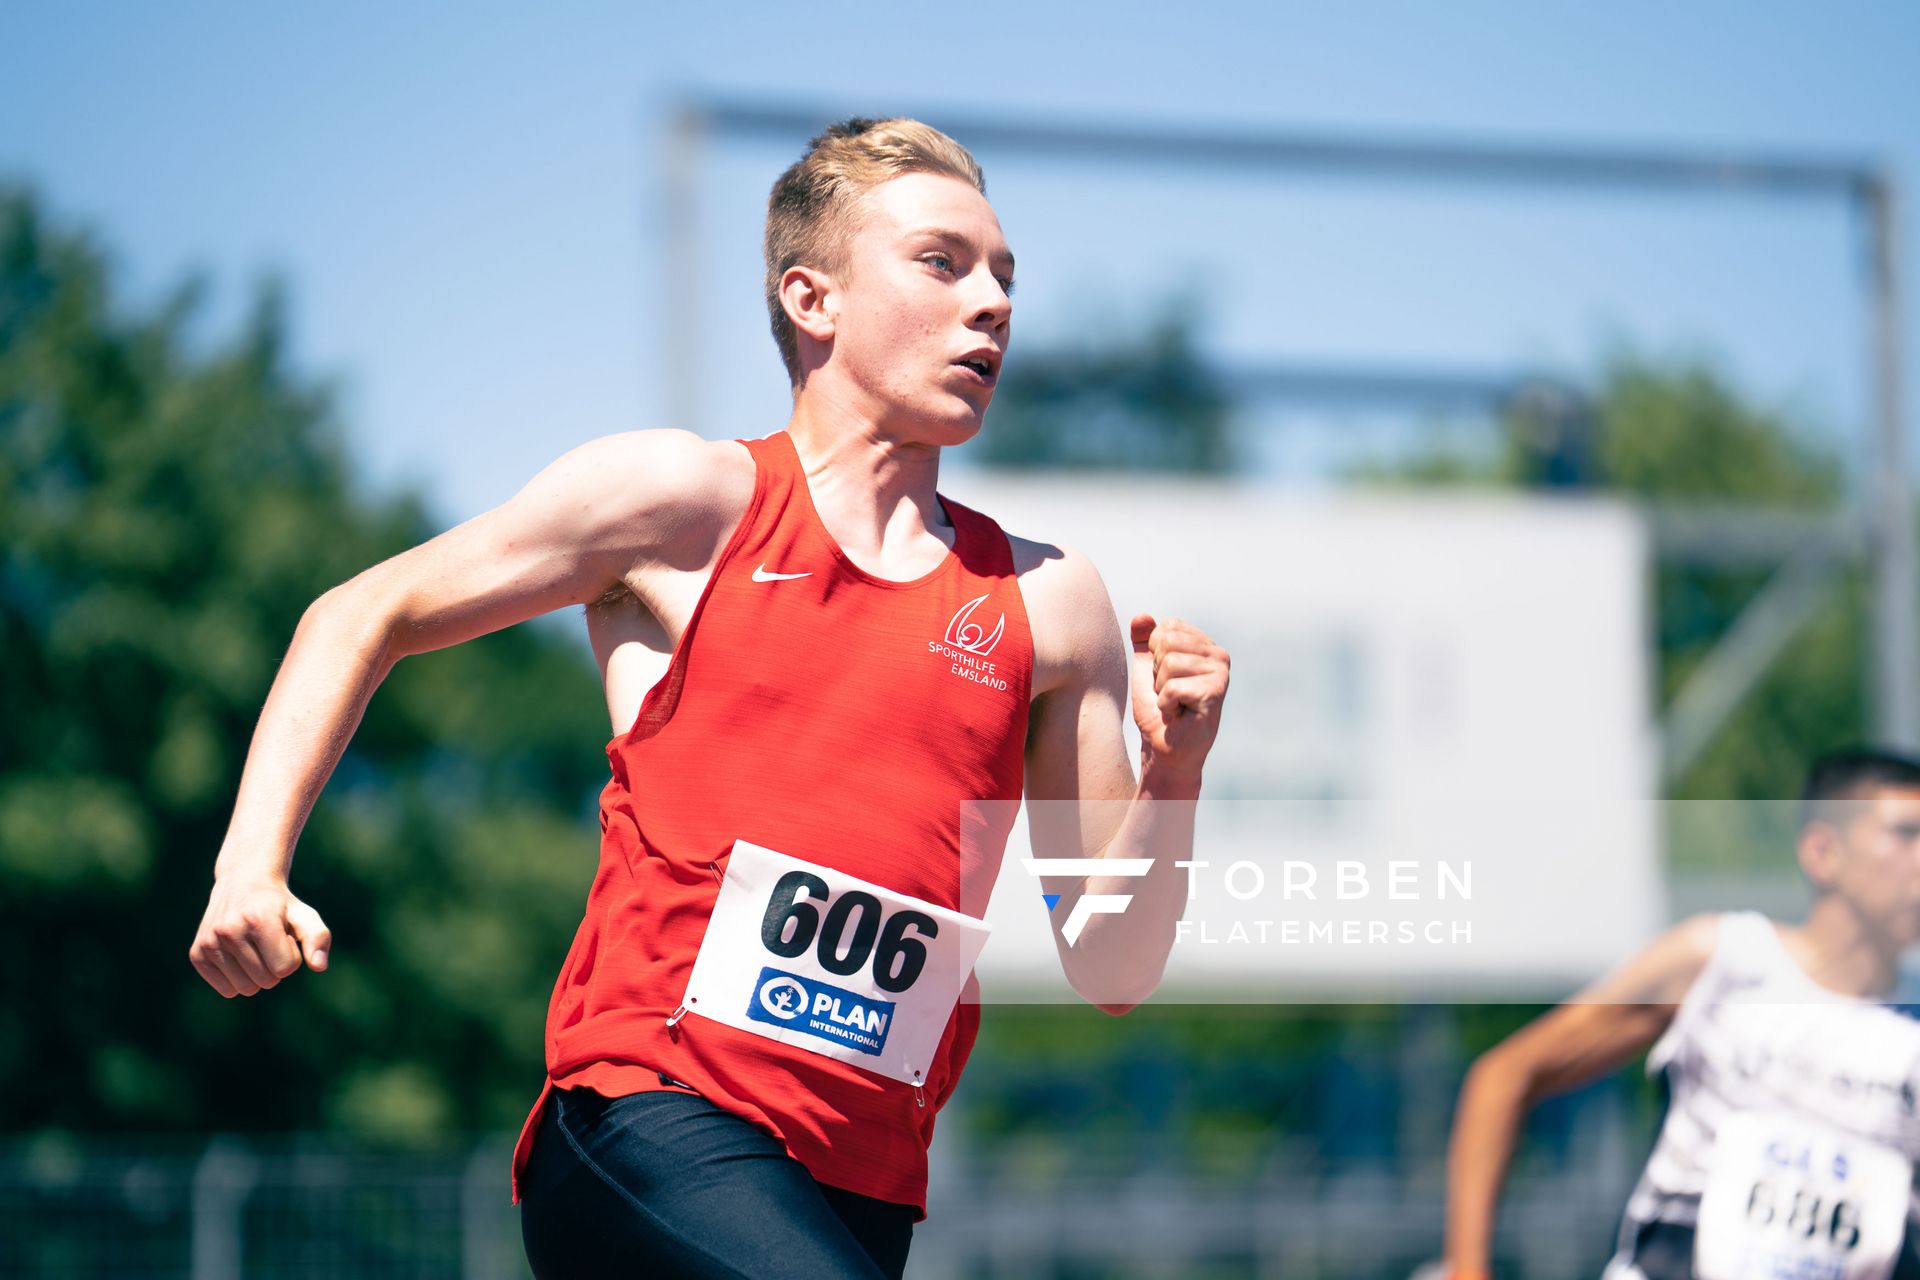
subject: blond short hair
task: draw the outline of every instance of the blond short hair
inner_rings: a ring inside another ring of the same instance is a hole
[[[764,243],[766,299],[772,331],[792,383],[798,385],[801,376],[796,331],[780,300],[780,282],[788,268],[802,264],[828,271],[840,270],[855,221],[855,206],[867,191],[890,179],[912,172],[930,172],[958,178],[985,194],[985,183],[980,167],[968,150],[933,127],[909,118],[852,118],[830,127],[812,140],[806,153],[778,178],[769,197]]]

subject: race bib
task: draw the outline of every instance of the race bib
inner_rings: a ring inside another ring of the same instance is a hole
[[[1701,1201],[1695,1247],[1695,1273],[1699,1280],[1884,1280],[1891,1275],[1904,1236],[1912,1170],[1910,1162],[1893,1149],[1791,1116],[1762,1114],[1731,1116],[1716,1137],[1712,1169]]]
[[[903,1083],[920,1085],[991,928],[977,918],[743,841],[736,841],[687,989],[682,1009],[753,1034],[852,1064]]]

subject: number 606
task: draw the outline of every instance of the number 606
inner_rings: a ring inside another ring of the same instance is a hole
[[[814,945],[819,966],[837,976],[852,976],[872,962],[874,983],[882,990],[897,994],[912,988],[929,958],[922,938],[937,937],[939,923],[923,912],[902,909],[889,916],[877,896],[855,889],[833,898],[825,881],[807,871],[788,871],[776,883],[761,925],[761,939],[768,952],[793,959]],[[820,908],[832,899],[823,916]],[[915,929],[919,936],[909,936],[908,929]]]

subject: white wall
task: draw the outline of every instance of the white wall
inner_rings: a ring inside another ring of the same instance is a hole
[[[1133,611],[1187,617],[1233,650],[1233,689],[1207,776],[1196,856],[1208,859],[1163,991],[1173,999],[1554,997],[1616,963],[1668,918],[1658,853],[1645,531],[1626,507],[1589,500],[1408,496],[1310,498],[1230,485],[1078,478],[1013,481],[973,473],[953,476],[946,489],[1020,535],[1070,543],[1098,564],[1123,622]],[[1017,830],[987,917],[997,931],[979,967],[988,1000],[1066,998],[1037,882],[1019,863],[1028,839]],[[1470,943],[1285,942],[1288,918],[1305,938],[1309,922],[1367,921],[1468,924]],[[1230,897],[1220,874],[1236,858],[1262,865],[1267,891],[1250,902]],[[1331,900],[1335,862],[1364,863],[1372,891],[1365,900]],[[1283,860],[1314,864],[1319,900],[1280,898]],[[1415,861],[1422,900],[1386,900],[1387,861]],[[1471,872],[1472,900],[1435,900],[1437,860]]]

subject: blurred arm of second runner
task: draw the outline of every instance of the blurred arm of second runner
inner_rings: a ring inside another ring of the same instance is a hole
[[[1490,1274],[1495,1221],[1501,1187],[1525,1115],[1540,1100],[1581,1086],[1614,1070],[1652,1046],[1671,1023],[1680,1001],[1706,964],[1717,938],[1718,916],[1706,915],[1686,920],[1652,942],[1619,969],[1508,1037],[1475,1060],[1462,1086],[1449,1150],[1445,1253],[1452,1280],[1480,1280]]]
[[[1036,856],[1153,860],[1145,877],[1099,875],[1042,881],[1048,892],[1062,895],[1052,912],[1056,945],[1068,982],[1082,998],[1110,1013],[1123,1014],[1148,997],[1160,982],[1187,899],[1187,871],[1175,864],[1192,859],[1194,803],[1199,795],[1203,767],[1216,735],[1229,679],[1230,655],[1196,627],[1179,620],[1137,615],[1130,621],[1131,660],[1103,583],[1089,561],[1069,551],[1024,586],[1034,623],[1037,688],[1030,721],[1026,767],[1030,832]],[[1086,895],[1122,895],[1130,898],[1124,909],[1085,916],[1079,937],[1069,944],[1063,927]],[[1141,768],[1137,782],[1125,748],[1122,718],[1130,701],[1141,736]]]
[[[723,508],[706,454],[714,447],[685,432],[650,431],[608,437],[579,447],[549,466],[507,503],[368,570],[321,596],[305,613],[269,693],[249,748],[230,826],[215,862],[215,883],[188,957],[205,981],[224,997],[253,996],[297,972],[303,957],[314,971],[325,970],[332,937],[316,909],[291,894],[288,882],[298,836],[377,687],[402,657],[450,646],[568,605],[587,603],[667,551],[668,539],[709,538]]]

